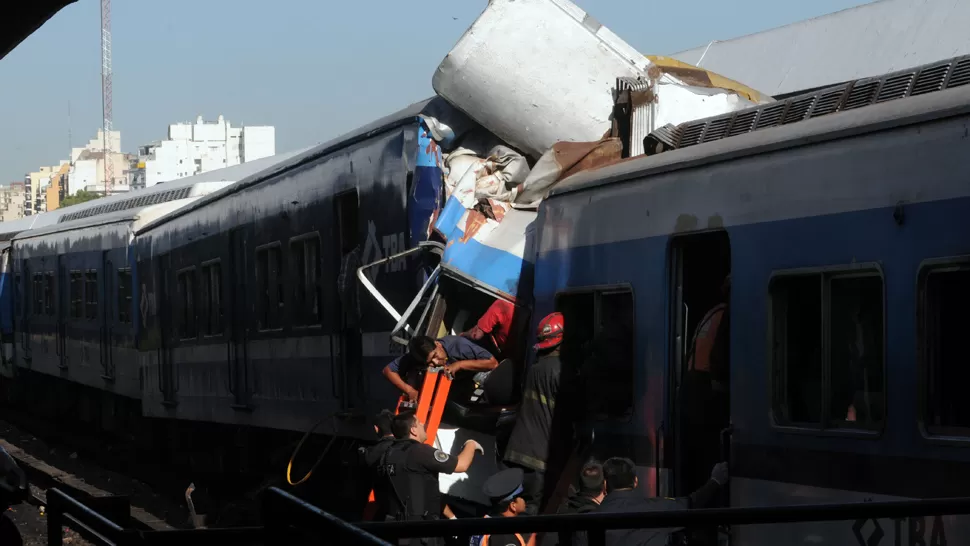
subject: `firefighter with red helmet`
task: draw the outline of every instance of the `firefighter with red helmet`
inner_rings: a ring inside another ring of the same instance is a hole
[[[518,414],[503,459],[507,465],[521,468],[525,471],[523,497],[527,504],[527,514],[533,515],[537,513],[543,496],[545,474],[552,446],[568,440],[572,425],[562,418],[554,419],[562,369],[560,350],[564,334],[564,319],[561,313],[555,312],[541,320],[537,329],[537,360],[528,373]]]

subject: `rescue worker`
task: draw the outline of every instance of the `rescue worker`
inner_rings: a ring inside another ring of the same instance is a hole
[[[386,480],[378,479],[380,461],[395,439],[392,429],[394,414],[389,410],[383,410],[376,416],[374,429],[380,440],[372,446],[361,449],[362,464],[371,471],[374,478],[372,487],[376,507],[372,517],[376,521],[381,521],[386,518],[389,495]]]
[[[606,488],[603,465],[596,461],[588,461],[581,469],[578,489],[571,487],[569,496],[556,511],[561,515],[590,513],[596,511],[606,495]],[[553,546],[567,540],[559,534],[548,533],[542,541],[543,546]],[[572,542],[573,546],[581,546],[587,544],[586,532],[578,532],[573,535]]]
[[[526,501],[522,498],[524,473],[521,469],[513,468],[501,471],[488,478],[483,485],[483,493],[490,499],[491,508],[485,518],[506,517],[515,517],[524,513],[526,509]],[[532,546],[534,542],[534,535],[527,540],[521,533],[508,534],[482,535],[472,537],[469,542],[469,546]]]
[[[721,431],[728,427],[730,411],[728,397],[730,321],[729,323],[731,278],[728,274],[721,285],[721,300],[703,316],[695,328],[688,357],[688,368],[685,385],[686,416],[688,431],[687,451],[688,457],[687,468],[692,470],[687,479],[686,487],[690,489],[698,487],[707,481],[706,470],[726,456],[721,445]]]
[[[514,305],[502,299],[496,299],[473,327],[459,335],[478,342],[484,342],[495,350],[493,354],[506,356],[507,346],[515,309]]]
[[[456,373],[463,371],[479,373],[488,372],[496,368],[499,364],[495,357],[483,348],[466,338],[459,336],[446,336],[436,340],[428,336],[416,336],[410,340],[407,354],[395,359],[384,368],[383,375],[411,401],[417,401],[420,392],[416,389],[418,375],[430,366],[443,367],[445,371],[454,377]]]
[[[555,312],[542,319],[538,325],[536,349],[539,357],[529,371],[526,381],[521,404],[504,456],[506,464],[522,468],[525,472],[525,492],[523,496],[528,504],[528,514],[533,515],[538,514],[544,491],[544,476],[551,451],[549,446],[560,446],[569,440],[570,421],[560,414],[557,419],[556,410],[557,396],[559,392],[562,367],[559,350],[564,337],[564,319],[561,313]]]
[[[637,490],[638,484],[635,465],[630,459],[614,457],[607,460],[603,466],[607,493],[599,507],[598,512],[614,513],[631,513],[653,511],[669,511],[692,508],[706,508],[714,500],[719,490],[729,479],[727,462],[721,462],[714,466],[710,478],[704,486],[684,498],[649,498]],[[659,546],[665,544],[670,535],[681,530],[678,528],[658,528],[654,529],[615,529],[606,532],[606,546],[646,545]]]
[[[482,446],[476,440],[467,440],[464,444],[461,453],[456,457],[426,444],[427,434],[423,423],[418,420],[413,412],[403,412],[393,418],[392,428],[396,441],[388,448],[379,464],[382,477],[387,480],[390,497],[388,505],[388,516],[397,520],[438,520],[442,513],[442,501],[438,482],[439,473],[449,474],[466,472],[470,467],[477,452],[484,454]],[[419,539],[415,542],[402,542],[406,544],[444,544],[440,538]]]

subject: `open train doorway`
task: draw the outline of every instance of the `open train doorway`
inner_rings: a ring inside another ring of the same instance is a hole
[[[715,464],[727,458],[730,438],[729,347],[729,310],[731,258],[729,237],[725,231],[714,231],[674,237],[670,253],[671,265],[670,315],[673,335],[670,355],[671,405],[667,410],[674,425],[672,448],[673,491],[667,493],[679,496],[688,495],[706,483]],[[715,539],[713,530],[707,530],[699,543],[705,544]],[[725,505],[729,496],[725,491],[714,506]]]
[[[337,239],[335,249],[338,254],[335,261],[338,266],[336,273],[338,294],[340,305],[335,318],[339,333],[337,340],[339,344],[339,356],[332,358],[334,390],[341,402],[342,409],[349,409],[364,403],[366,395],[362,365],[363,356],[362,335],[360,324],[360,308],[359,293],[356,289],[357,284],[356,273],[361,264],[362,254],[362,241],[359,214],[359,198],[357,189],[336,194],[334,204],[334,214]]]

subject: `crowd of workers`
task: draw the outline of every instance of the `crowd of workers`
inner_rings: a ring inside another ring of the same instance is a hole
[[[487,517],[511,517],[537,514],[543,502],[550,499],[545,475],[556,455],[570,451],[577,403],[570,403],[571,389],[561,384],[565,368],[561,356],[566,326],[562,313],[552,313],[540,321],[536,334],[536,358],[525,379],[516,421],[506,445],[497,448],[501,470],[486,481],[482,490],[492,505]],[[476,440],[467,440],[457,457],[428,445],[426,428],[413,411],[385,411],[378,415],[375,427],[381,441],[364,452],[364,463],[373,471],[378,520],[430,520],[455,517],[451,507],[443,503],[439,488],[438,475],[467,472],[477,455],[486,452]],[[498,360],[493,353],[503,355],[507,350],[514,306],[498,299],[473,328],[461,334],[434,339],[425,335],[412,338],[407,353],[387,365],[383,374],[409,401],[418,401],[420,376],[428,367],[438,367],[455,378],[470,377],[471,390],[462,395],[483,403],[499,406],[511,400],[517,388],[513,363],[508,359]],[[710,506],[728,479],[727,462],[716,463],[707,482],[688,497],[676,499],[652,498],[639,489],[635,465],[631,459],[614,457],[603,462],[589,461],[581,469],[578,488],[571,488],[569,497],[556,509],[557,513],[636,512]],[[720,305],[699,324],[693,342],[697,353],[690,366],[695,370],[708,366],[714,339],[723,321],[725,305]],[[609,530],[607,544],[661,544],[675,530],[667,529]],[[470,546],[537,544],[537,536],[472,536]],[[539,544],[558,544],[559,536],[546,534]],[[421,540],[421,544],[443,544],[441,537]],[[574,543],[584,543],[585,536],[578,532],[573,538]],[[552,475],[558,476],[564,465],[556,465]]]

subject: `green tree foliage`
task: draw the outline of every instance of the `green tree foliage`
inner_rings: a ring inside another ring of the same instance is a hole
[[[74,196],[69,196],[62,200],[59,208],[63,208],[100,198],[102,195],[96,192],[91,192],[83,190],[79,190]]]

